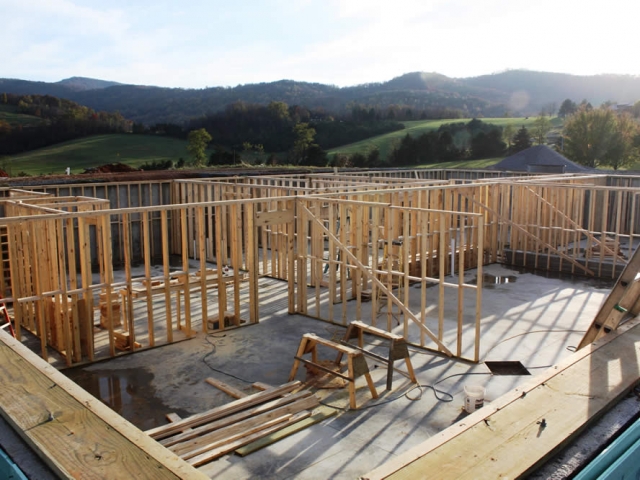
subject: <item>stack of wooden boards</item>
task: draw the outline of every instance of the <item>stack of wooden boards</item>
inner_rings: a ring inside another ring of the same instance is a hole
[[[228,404],[146,431],[148,435],[192,465],[197,466],[205,464],[217,458],[311,416],[311,410],[319,405],[318,399],[308,390],[299,391],[301,387],[301,382],[293,381],[278,387],[269,388],[261,392],[241,398]]]

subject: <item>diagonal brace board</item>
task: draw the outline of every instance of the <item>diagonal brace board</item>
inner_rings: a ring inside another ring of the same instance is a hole
[[[403,313],[417,325],[439,347],[442,352],[449,356],[453,356],[452,352],[442,343],[430,329],[420,322],[418,318],[387,288],[385,284],[373,275],[370,268],[364,265],[333,233],[324,226],[323,222],[316,217],[305,205],[300,205],[306,213],[335,244],[339,250],[341,250],[352,263],[361,270],[365,278],[369,279],[395,304],[401,309]]]
[[[525,189],[532,194],[538,199],[568,222],[573,228],[579,231],[597,246],[601,248],[609,254],[626,261],[626,259],[622,258],[614,252],[614,250],[609,247],[603,242],[601,241],[588,231],[583,229],[578,223],[573,220],[558,208],[529,187]]]
[[[496,211],[480,202],[462,193],[460,195],[472,203],[484,209],[503,222],[518,230],[528,237],[535,240],[564,259],[583,270],[589,275],[593,276],[594,272],[570,257],[561,252],[551,245],[546,242],[540,240],[538,237],[519,225],[505,217]]]

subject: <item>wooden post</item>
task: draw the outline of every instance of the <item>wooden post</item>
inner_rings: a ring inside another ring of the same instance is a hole
[[[164,294],[165,296],[166,328],[167,332],[166,333],[167,343],[173,343],[173,329],[171,299],[171,284],[169,254],[169,236],[167,216],[167,210],[161,210],[161,228],[162,250]]]
[[[151,347],[155,346],[154,320],[153,309],[151,276],[151,250],[150,239],[151,235],[149,221],[149,214],[146,212],[142,212],[142,226],[143,248],[144,263],[145,273],[147,313],[148,339],[150,348]]]

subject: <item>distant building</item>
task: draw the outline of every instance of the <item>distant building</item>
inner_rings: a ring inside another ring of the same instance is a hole
[[[613,110],[618,113],[633,113],[633,104],[628,103],[626,104],[621,104],[613,105],[611,106],[612,110]]]
[[[524,150],[508,157],[489,168],[497,170],[520,172],[543,173],[583,173],[591,171],[592,169],[578,164],[571,161],[559,153],[545,145],[537,145]]]

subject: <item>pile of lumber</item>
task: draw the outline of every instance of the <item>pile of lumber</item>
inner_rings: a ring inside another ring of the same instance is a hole
[[[202,465],[239,448],[287,427],[310,416],[311,410],[319,405],[318,399],[308,390],[300,391],[301,382],[293,381],[278,387],[269,388],[261,392],[241,398],[225,405],[149,430],[145,433],[195,467]]]
[[[616,256],[624,260],[626,260],[621,248],[617,241],[613,238],[607,236],[600,242],[602,243],[592,245],[587,249],[590,256],[597,256],[601,255],[607,257],[611,257]]]

